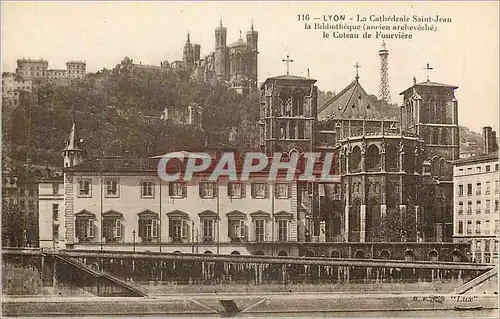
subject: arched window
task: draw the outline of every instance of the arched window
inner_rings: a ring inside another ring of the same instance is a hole
[[[406,261],[410,261],[414,260],[414,252],[411,250],[406,250],[404,254],[404,260]]]
[[[349,219],[349,227],[351,232],[358,232],[360,229],[360,215],[361,201],[360,199],[356,199],[353,204],[353,205],[350,210]]]
[[[333,250],[331,253],[331,258],[340,258],[340,252],[336,250]]]
[[[377,241],[378,237],[378,233],[381,225],[379,224],[381,217],[380,213],[381,211],[379,202],[375,199],[370,199],[368,203],[366,214],[366,241],[369,242]]]
[[[448,133],[446,128],[442,128],[441,131],[441,143],[439,144],[444,145],[448,145]]]
[[[373,144],[369,146],[365,155],[366,167],[367,170],[380,170],[380,156],[378,147],[374,144]]]
[[[432,159],[431,164],[431,175],[434,176],[438,176],[440,175],[439,158],[436,156],[435,155]]]
[[[387,170],[390,171],[396,171],[399,169],[398,164],[398,150],[396,145],[394,144],[389,144],[386,150],[386,158]]]
[[[364,259],[365,257],[365,252],[362,250],[357,250],[355,253],[355,258],[358,259]]]
[[[431,250],[430,252],[429,250],[428,256],[430,261],[438,261],[438,252],[435,250]]]
[[[431,131],[432,133],[432,137],[431,137],[432,139],[431,144],[435,144],[435,145],[439,144],[439,129],[435,128]]]
[[[380,256],[383,259],[390,259],[390,255],[391,256],[389,251],[385,249],[381,251]]]
[[[361,151],[359,147],[357,146],[355,146],[352,151],[350,157],[351,160],[350,165],[350,170],[352,171],[356,171],[361,169]]]
[[[293,99],[292,97],[293,102],[293,106],[292,115],[295,116],[303,116],[304,114],[304,110],[303,106],[304,102],[304,98],[302,92],[298,91],[294,91],[296,92],[293,92]]]

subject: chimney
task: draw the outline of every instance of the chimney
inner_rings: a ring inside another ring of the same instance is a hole
[[[488,153],[497,151],[498,147],[496,139],[496,132],[492,130],[492,127],[486,126],[488,127],[483,127],[483,148],[484,154],[488,154]]]

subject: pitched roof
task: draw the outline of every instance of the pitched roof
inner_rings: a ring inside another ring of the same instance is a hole
[[[435,82],[433,82],[428,80],[420,83],[417,83],[400,93],[400,95],[404,94],[406,92],[411,89],[415,87],[436,87],[449,88],[454,90],[458,88],[458,86],[457,86],[446,84]]]
[[[396,119],[398,112],[396,107],[376,98],[376,96],[368,95],[357,79],[355,79],[340,92],[332,98],[319,107],[318,112],[318,117],[321,121],[331,117],[338,119],[356,119],[379,120]]]
[[[312,84],[318,81],[315,79],[292,75],[286,74],[288,75],[284,75],[272,77],[267,78],[261,86],[261,88],[263,88],[265,84],[271,81],[285,81],[283,82],[290,81],[301,81],[308,84]]]
[[[485,162],[494,161],[498,160],[498,152],[494,151],[496,152],[491,152],[486,154],[482,154],[465,158],[462,158],[454,161],[453,164],[458,165],[473,163],[478,162]]]
[[[81,140],[78,133],[77,127],[75,122],[73,121],[71,132],[70,132],[68,140],[66,141],[66,145],[64,149],[65,151],[68,150],[82,150],[81,145]]]
[[[160,159],[158,158],[120,158],[105,158],[93,159],[83,162],[82,164],[76,165],[72,167],[64,168],[64,171],[75,172],[127,172],[150,171],[156,171],[158,163]]]

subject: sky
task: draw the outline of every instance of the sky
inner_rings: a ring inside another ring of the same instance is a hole
[[[431,64],[430,80],[458,86],[456,96],[459,102],[459,123],[479,132],[483,126],[491,126],[498,131],[499,57],[498,53],[499,31],[498,2],[418,2],[410,3],[386,2],[161,2],[2,2],[1,19],[2,26],[1,43],[2,71],[15,71],[17,59],[22,57],[43,58],[49,61],[49,68],[64,68],[68,60],[85,60],[89,73],[105,68],[112,68],[127,55],[138,63],[159,65],[162,60],[182,60],[182,50],[188,30],[191,35],[191,42],[200,44],[202,57],[215,49],[214,28],[218,26],[220,18],[228,31],[227,44],[237,41],[241,29],[244,37],[253,19],[255,30],[259,31],[259,81],[264,81],[267,77],[286,74],[286,64],[281,61],[288,55],[295,61],[290,64],[290,74],[307,77],[307,68],[321,90],[339,92],[354,79],[356,62],[362,66],[359,70],[360,82],[368,93],[378,95],[380,83],[380,60],[378,53],[382,41],[378,39],[323,39],[321,31],[304,29],[304,22],[298,20],[298,15],[310,14],[310,18],[337,14],[356,19],[358,14],[365,16],[376,15],[439,16],[451,18],[453,22],[438,24],[438,32],[416,32],[411,39],[390,39],[386,41],[389,52],[389,83],[393,102],[403,103],[399,93],[412,85],[414,75],[419,83],[426,80],[426,63]]]

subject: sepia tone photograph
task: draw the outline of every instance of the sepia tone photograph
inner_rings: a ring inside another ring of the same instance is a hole
[[[499,216],[499,1],[358,1],[332,2],[239,1],[233,2],[143,1],[1,1],[1,60],[2,82],[1,123],[1,317],[239,317],[243,318],[330,317],[498,318]]]

